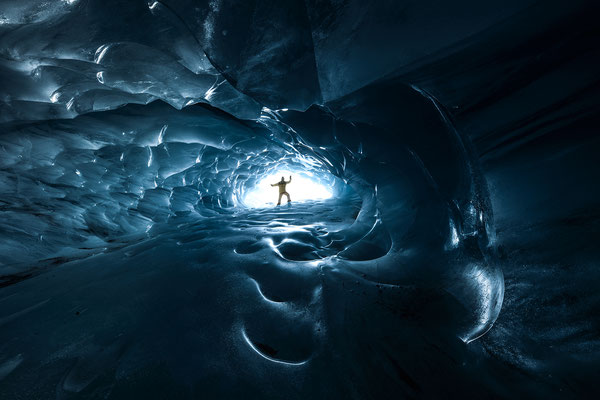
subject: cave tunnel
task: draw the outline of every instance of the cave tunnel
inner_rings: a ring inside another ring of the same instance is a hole
[[[1,0],[0,17],[0,399],[279,399],[598,398],[597,375],[600,365],[599,184],[600,62],[598,4],[590,0],[421,1],[107,0]],[[277,205],[278,190],[290,193]]]

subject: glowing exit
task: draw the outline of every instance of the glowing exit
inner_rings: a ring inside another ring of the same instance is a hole
[[[332,192],[328,187],[312,179],[304,174],[300,174],[285,170],[282,170],[278,172],[267,176],[258,182],[255,187],[248,192],[244,199],[244,203],[250,207],[259,207],[276,206],[280,193],[280,184],[282,177],[286,183],[284,191],[288,193],[292,203],[313,200],[327,199],[332,197]],[[286,204],[288,197],[283,197],[282,203]]]

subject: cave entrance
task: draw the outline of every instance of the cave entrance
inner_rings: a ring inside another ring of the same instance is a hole
[[[282,177],[287,181],[291,178],[291,182],[287,185],[286,190],[289,194],[292,202],[304,202],[308,200],[324,200],[333,197],[333,188],[331,183],[327,182],[311,173],[306,171],[293,171],[289,169],[282,169],[275,172],[270,173],[263,178],[257,181],[256,185],[249,189],[243,199],[243,203],[248,207],[255,208],[271,207],[276,205],[279,195],[278,188],[271,185],[280,181]],[[284,196],[281,203],[287,202],[287,198]]]

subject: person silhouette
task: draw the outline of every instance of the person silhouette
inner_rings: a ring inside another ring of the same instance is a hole
[[[272,187],[277,186],[279,187],[279,197],[277,205],[280,205],[283,195],[287,196],[288,202],[288,203],[292,202],[289,194],[286,190],[286,185],[290,183],[292,179],[291,175],[289,181],[285,181],[284,176],[283,178],[282,176],[280,181],[274,184],[271,184]]]

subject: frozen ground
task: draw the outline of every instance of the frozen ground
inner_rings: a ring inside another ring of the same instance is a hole
[[[351,226],[360,208],[357,199],[343,203],[333,200],[242,211],[198,219],[183,217],[166,226],[154,226],[151,238],[79,261],[67,262],[48,272],[2,290],[1,343],[3,357],[0,371],[12,379],[3,381],[3,392],[10,398],[25,398],[57,390],[59,398],[92,397],[126,398],[130,390],[142,396],[164,393],[238,395],[251,393],[276,396],[281,390],[323,396],[333,393],[365,393],[368,370],[348,362],[355,357],[371,358],[373,351],[384,359],[369,361],[389,363],[391,377],[380,378],[388,386],[399,378],[408,381],[408,391],[425,390],[397,365],[378,336],[388,337],[389,346],[403,346],[406,353],[421,337],[394,338],[397,327],[390,326],[388,332],[381,332],[374,321],[404,313],[414,322],[400,332],[413,335],[423,316],[412,315],[411,307],[395,301],[412,296],[413,288],[374,283],[367,275],[341,269],[339,263],[328,262],[328,257],[337,253],[333,240],[344,241],[343,229]],[[359,310],[380,303],[379,316]]]
[[[214,216],[197,220],[184,217],[169,226],[157,226],[152,238],[81,261],[66,263],[49,272],[5,289],[2,298],[2,353],[7,355],[0,368],[4,377],[16,369],[3,389],[11,396],[27,396],[54,390],[59,378],[59,393],[94,393],[114,386],[114,379],[133,379],[132,385],[147,385],[144,368],[166,368],[183,374],[187,382],[195,384],[199,376],[223,381],[218,390],[247,390],[228,388],[227,378],[246,380],[254,373],[236,369],[235,365],[254,364],[265,373],[270,369],[296,375],[307,369],[302,364],[317,362],[322,356],[327,326],[323,313],[323,271],[319,261],[328,254],[329,235],[351,224],[359,210],[357,201],[341,205],[331,200],[326,203],[307,202],[275,208],[267,208]],[[28,389],[23,392],[23,384],[35,376],[43,377]]]
[[[445,293],[409,285],[382,284],[359,268],[367,259],[358,262],[333,256],[366,237],[348,234],[361,207],[357,197],[348,199],[308,202],[199,217],[189,214],[152,228],[149,238],[76,261],[69,262],[2,290],[0,323],[1,365],[2,390],[6,398],[27,398],[57,394],[58,398],[144,398],[247,396],[276,398],[283,392],[300,397],[384,396],[388,391],[400,389],[406,395],[437,396],[447,392],[450,384],[456,395],[480,386],[481,382],[465,372],[481,361],[467,352],[463,342],[451,336],[453,317],[463,307]],[[385,258],[386,248],[378,252],[371,247],[368,254]]]

